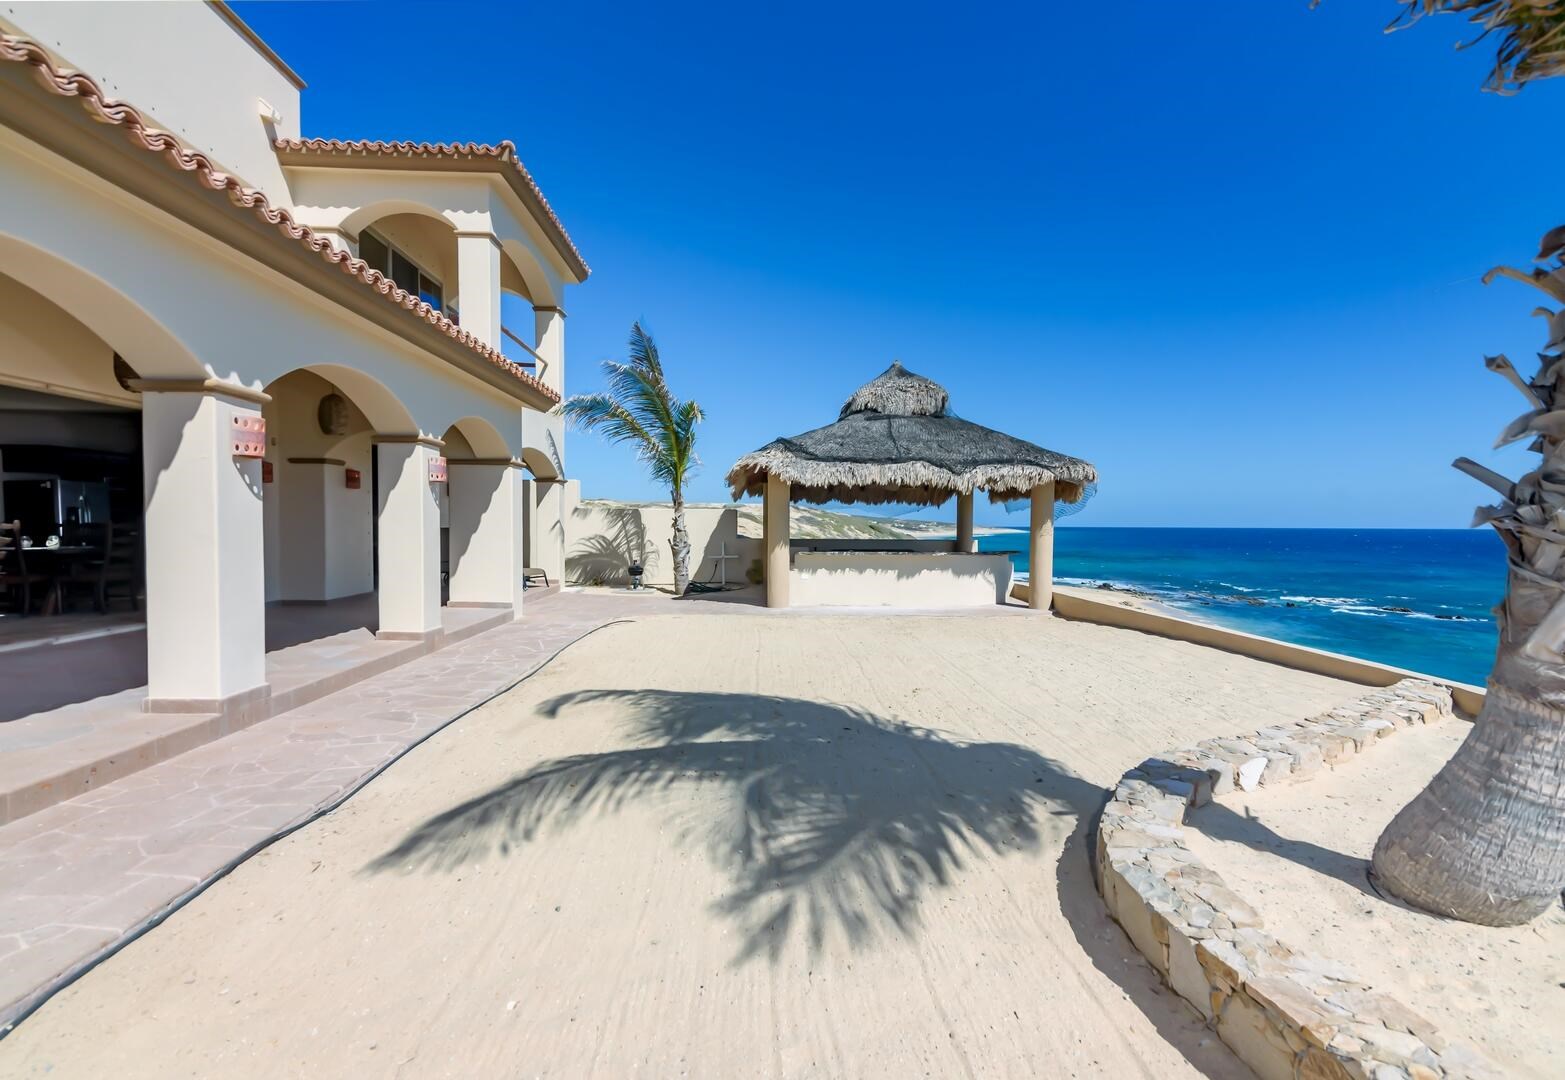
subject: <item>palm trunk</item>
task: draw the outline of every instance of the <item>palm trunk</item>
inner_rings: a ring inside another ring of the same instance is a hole
[[[1511,618],[1502,617],[1502,641],[1484,705],[1467,739],[1427,788],[1400,812],[1377,841],[1371,869],[1378,886],[1427,911],[1485,925],[1504,926],[1524,923],[1545,911],[1565,890],[1565,668],[1557,662],[1541,662],[1524,653],[1522,645],[1559,592],[1523,578],[1513,568],[1506,606]]]
[[[1544,352],[1539,376],[1526,383],[1503,355],[1487,359],[1487,366],[1510,381],[1528,400],[1531,411],[1505,429],[1501,444],[1535,435],[1533,449],[1544,454],[1543,467],[1514,483],[1463,458],[1456,466],[1498,490],[1504,501],[1479,513],[1498,530],[1510,553],[1507,594],[1499,614],[1500,641],[1485,702],[1467,739],[1428,786],[1398,814],[1376,842],[1371,871],[1377,885],[1420,908],[1480,924],[1500,926],[1524,923],[1548,909],[1565,887],[1565,604],[1565,410],[1554,406],[1565,401],[1565,365],[1558,356]],[[1559,269],[1528,274],[1502,267],[1485,276],[1486,282],[1498,273],[1533,285],[1559,301],[1565,301],[1565,274]],[[1565,346],[1565,316],[1538,308],[1550,317],[1549,350]],[[1544,255],[1557,254],[1560,246],[1546,237]]]
[[[676,489],[671,494],[673,509],[673,533],[671,542],[674,576],[674,592],[676,596],[684,596],[689,584],[689,559],[691,547],[686,526],[684,502],[681,490]]]

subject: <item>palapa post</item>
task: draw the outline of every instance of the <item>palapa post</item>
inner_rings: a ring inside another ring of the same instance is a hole
[[[771,607],[787,607],[789,602],[790,544],[790,509],[789,484],[774,477],[767,477],[763,500],[763,519],[765,543],[765,558],[766,606]]]
[[[1050,482],[1034,487],[1031,493],[1029,575],[1029,607],[1035,610],[1049,611],[1052,603],[1053,534],[1054,530],[1054,483]]]
[[[964,553],[972,552],[974,548],[974,521],[973,517],[974,501],[972,492],[964,492],[957,495],[956,536],[956,551]]]

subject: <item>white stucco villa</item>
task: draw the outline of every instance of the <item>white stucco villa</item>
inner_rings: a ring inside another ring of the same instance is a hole
[[[50,556],[43,545],[73,527],[108,526],[143,566],[147,713],[267,713],[266,623],[286,604],[360,604],[380,638],[439,644],[446,605],[523,611],[523,567],[561,576],[571,491],[559,419],[548,414],[563,392],[566,291],[590,271],[511,145],[337,141],[301,137],[301,79],[222,3],[179,3],[148,8],[135,4],[7,3],[0,13],[0,518],[32,543],[35,575]]]

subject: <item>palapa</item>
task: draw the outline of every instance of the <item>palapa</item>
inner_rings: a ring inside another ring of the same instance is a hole
[[[855,392],[844,405],[836,422],[790,438],[780,438],[741,458],[726,476],[734,497],[762,494],[769,475],[789,484],[791,502],[940,505],[953,495],[985,490],[993,503],[1026,499],[1034,487],[1054,481],[1056,500],[1075,504],[1098,478],[1093,465],[959,418],[949,412],[949,395],[943,387],[896,364]]]

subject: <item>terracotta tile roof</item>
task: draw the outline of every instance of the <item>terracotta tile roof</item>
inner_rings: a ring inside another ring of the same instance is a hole
[[[417,159],[433,159],[432,164],[453,160],[476,161],[491,159],[499,166],[510,165],[507,176],[513,176],[519,181],[520,193],[534,201],[544,217],[557,248],[571,265],[579,280],[584,280],[590,273],[590,269],[534,179],[521,161],[514,143],[508,140],[495,144],[472,143],[438,143],[403,141],[311,139],[277,139],[274,145],[279,152],[327,156],[354,155]]]
[[[272,207],[264,194],[219,169],[206,155],[185,148],[176,136],[151,126],[136,107],[107,97],[94,80],[78,71],[57,67],[44,48],[23,37],[0,33],[0,60],[27,64],[43,88],[62,97],[75,97],[93,120],[122,127],[133,145],[157,155],[171,167],[191,174],[208,189],[225,193],[234,206],[251,213],[320,256],[324,262],[344,272],[399,307],[476,352],[480,357],[556,403],[561,395],[417,297],[404,290],[363,261],[333,247],[331,243],[295,221],[287,210]]]

